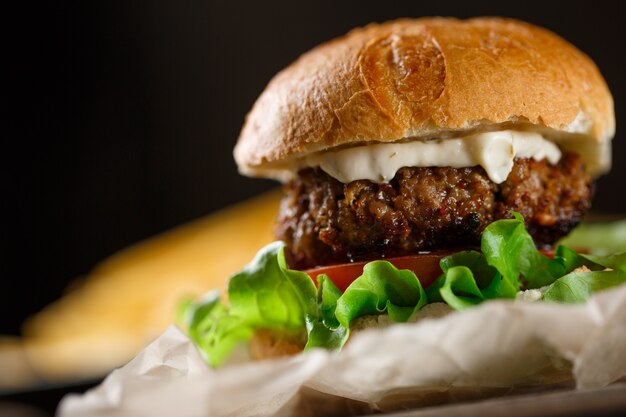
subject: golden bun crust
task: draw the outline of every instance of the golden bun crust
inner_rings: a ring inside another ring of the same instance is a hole
[[[277,177],[291,163],[310,153],[371,142],[390,142],[443,135],[461,135],[465,132],[506,128],[536,128],[559,141],[569,134],[585,146],[607,147],[615,128],[613,101],[607,86],[598,69],[589,57],[552,32],[523,22],[504,18],[485,17],[466,20],[439,18],[406,19],[366,26],[315,48],[275,76],[261,95],[248,115],[233,153],[241,173]]]

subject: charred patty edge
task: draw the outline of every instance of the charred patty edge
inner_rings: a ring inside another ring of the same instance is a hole
[[[511,217],[511,209],[524,215],[528,229],[538,246],[549,246],[565,235],[580,222],[589,209],[593,190],[593,180],[585,171],[580,157],[573,153],[564,153],[558,164],[553,165],[544,160],[516,159],[513,168],[506,181],[498,185],[491,181],[482,167],[458,168],[445,167],[401,168],[389,183],[375,183],[364,179],[343,184],[316,167],[300,171],[297,178],[286,184],[275,229],[276,236],[287,243],[287,257],[291,266],[301,269],[322,265],[408,255],[423,251],[479,246],[481,233],[488,224],[499,219]]]

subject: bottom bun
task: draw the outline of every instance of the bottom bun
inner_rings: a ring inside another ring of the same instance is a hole
[[[303,351],[307,341],[307,335],[302,332],[292,332],[280,330],[263,329],[256,331],[250,343],[250,355],[253,360],[263,360],[295,355]],[[386,314],[370,315],[361,317],[353,321],[350,326],[351,336],[366,329],[380,329],[388,327],[394,324]],[[442,317],[454,311],[445,303],[432,303],[426,305],[415,314],[409,321],[415,323],[425,319],[434,319]],[[350,344],[350,338],[347,343]]]
[[[294,355],[302,352],[306,343],[306,334],[302,332],[292,333],[284,331],[270,330],[266,328],[256,331],[250,343],[250,354],[253,360],[259,360],[270,359]]]

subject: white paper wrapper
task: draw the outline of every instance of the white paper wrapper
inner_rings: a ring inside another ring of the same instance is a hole
[[[100,386],[83,395],[69,395],[61,403],[58,414],[62,417],[87,416],[209,416],[342,415],[423,405],[509,392],[512,387],[537,387],[574,380],[578,388],[601,387],[626,376],[626,285],[597,295],[584,305],[569,305],[499,301],[485,303],[476,308],[437,319],[393,326],[386,329],[365,331],[354,336],[341,352],[312,351],[286,359],[226,366],[218,370],[210,369],[187,337],[175,327],[171,327],[127,365],[111,373]]]

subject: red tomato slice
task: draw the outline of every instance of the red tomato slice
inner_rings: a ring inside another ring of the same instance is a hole
[[[450,251],[438,251],[408,256],[382,259],[391,262],[397,269],[407,269],[413,271],[418,278],[422,286],[426,288],[432,284],[442,273],[439,263],[442,258],[456,252]],[[304,271],[317,283],[317,275],[326,274],[342,293],[357,278],[362,275],[364,265],[370,261],[357,262],[318,267]],[[539,249],[543,254],[551,258],[554,257],[554,249]]]
[[[390,262],[398,269],[407,269],[413,271],[418,278],[422,286],[425,288],[432,284],[438,276],[442,274],[439,264],[441,258],[453,252],[439,251],[422,254],[383,259]],[[326,274],[342,293],[358,276],[362,275],[364,265],[371,261],[364,261],[362,262],[348,263],[336,265],[318,267],[304,271],[317,283],[317,275]]]

